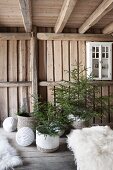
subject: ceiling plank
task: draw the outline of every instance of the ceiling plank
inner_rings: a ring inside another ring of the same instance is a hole
[[[32,21],[31,6],[31,0],[19,0],[19,3],[22,16],[24,27],[26,32],[31,32],[32,28]]]
[[[103,34],[109,34],[113,33],[113,22],[111,23],[105,27],[102,31]]]
[[[55,29],[54,27],[55,33],[61,33],[65,26],[74,8],[77,1],[78,0],[64,0],[61,10],[61,11],[56,22]]]
[[[79,29],[79,33],[85,33],[88,29],[94,25],[105,15],[112,9],[113,9],[113,0],[103,0],[103,1],[97,8],[90,16],[83,24]]]

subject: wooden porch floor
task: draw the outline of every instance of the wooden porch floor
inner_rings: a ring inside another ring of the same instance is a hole
[[[60,146],[59,150],[53,153],[42,153],[37,150],[36,145],[35,143],[30,146],[26,147],[22,147],[17,144],[15,140],[15,136],[16,132],[9,133],[4,131],[3,128],[0,128],[0,134],[3,134],[8,137],[9,141],[13,147],[15,147],[19,153],[23,161],[23,166],[15,168],[15,170],[76,170],[76,167],[74,162],[74,158],[72,152],[70,152],[67,148],[66,144],[66,140],[65,138],[61,138],[60,141]]]

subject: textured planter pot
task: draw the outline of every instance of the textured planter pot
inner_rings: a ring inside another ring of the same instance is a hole
[[[74,121],[73,120],[72,126],[76,129],[81,129],[85,127],[88,127],[89,126],[89,122],[82,119],[78,119]]]
[[[84,120],[84,119],[79,118],[78,115],[76,118],[74,115],[70,114],[69,117],[69,119],[73,120],[72,124],[73,128],[77,129],[81,129],[85,127],[88,127],[89,126],[89,122]]]
[[[34,125],[34,119],[35,118],[31,117],[17,116],[18,120],[17,127],[18,130],[23,127],[28,127],[32,129],[33,129]]]
[[[59,130],[58,136],[61,137],[65,132],[65,130],[61,130],[60,132]]]
[[[51,136],[42,134],[37,131],[36,132],[36,141],[37,149],[42,152],[47,152],[47,153],[56,151],[59,147],[59,136]]]

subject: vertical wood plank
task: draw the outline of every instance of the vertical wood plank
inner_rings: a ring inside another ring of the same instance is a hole
[[[54,81],[53,72],[53,46],[52,43],[53,45],[52,41],[47,41],[47,81]],[[52,92],[53,94],[52,87],[47,87],[47,97],[49,102],[53,103],[54,101],[54,94],[53,96]]]
[[[63,79],[63,71],[62,68],[63,70],[62,63],[62,50],[61,41],[54,41],[54,81],[62,81]],[[54,92],[54,96],[55,98],[55,94]],[[54,102],[55,103],[56,103],[55,99]]]
[[[61,48],[61,41],[54,41],[54,67],[55,71],[54,69],[55,73],[55,81],[61,81],[62,79],[62,63]]]
[[[27,71],[26,66],[27,68],[26,61],[26,42],[23,40],[19,42],[19,81],[26,81],[27,77]],[[19,107],[22,107],[24,104],[27,110],[28,109],[28,105],[27,107],[28,103],[27,88],[25,87],[20,87],[19,90]]]
[[[79,67],[80,66],[79,70],[81,71],[85,69],[86,67],[86,48],[85,41],[78,41],[79,49],[79,65],[80,63]],[[84,74],[82,75],[86,75],[86,71],[82,73]]]
[[[54,77],[53,79],[53,50],[52,41],[47,41],[47,80],[49,81],[53,81]]]
[[[79,61],[78,50],[77,45],[77,41],[70,41],[70,71],[72,71],[73,70],[76,65],[77,67],[77,65]],[[70,80],[73,80],[71,78],[70,76]]]
[[[9,41],[8,56],[8,77],[9,81],[13,81],[16,82],[17,80],[17,43],[16,39],[15,41],[10,40],[12,41]],[[12,116],[16,116],[15,114],[17,111],[17,107],[18,109],[17,104],[17,88],[14,88],[10,87],[9,90],[9,96],[8,94],[9,100],[9,115]]]
[[[79,60],[78,55],[77,49],[78,51],[77,46],[77,41],[70,41],[70,69],[71,71],[74,67],[74,66],[78,64],[78,58]]]
[[[102,97],[102,87],[100,85],[99,89],[99,93],[98,91],[97,97]],[[102,122],[101,118],[95,118],[95,124],[101,124]],[[101,104],[101,103],[96,104],[98,103],[95,104],[98,105],[100,108]],[[95,96],[96,96],[96,95],[95,94]]]
[[[113,96],[113,85],[110,85],[110,95]],[[113,112],[110,112],[110,122],[113,122]],[[110,103],[110,107],[112,107],[113,109],[113,101],[111,99]]]
[[[28,39],[26,42],[26,46],[27,52],[26,50],[27,62],[27,81],[32,81],[32,64],[31,49],[31,43]],[[32,103],[33,98],[32,100],[32,87],[27,87],[28,93],[28,108],[29,112],[32,112],[33,108],[32,107],[33,104]]]
[[[31,39],[31,50],[32,64],[32,94],[37,94],[38,90],[38,85],[37,84],[38,80],[37,69],[38,66],[37,63],[38,65],[37,60],[37,44],[36,31],[34,35]]]
[[[36,34],[37,36],[37,29],[35,26],[33,29],[33,34],[34,34],[31,39],[31,61],[32,75],[32,95],[34,95],[38,94],[38,52],[37,39]],[[34,101],[32,97],[32,105]]]
[[[46,52],[47,54],[46,47],[47,49],[46,41],[38,41],[38,45],[39,49],[38,47],[39,51],[39,65],[38,63],[39,69],[38,68],[39,71],[39,81],[46,81],[47,79],[47,56]],[[46,99],[47,101],[47,88],[45,87],[39,87],[39,95],[43,98],[41,99],[45,101]]]
[[[102,119],[102,123],[105,124],[105,123],[109,123],[108,117],[109,117],[108,113],[109,115],[109,107],[107,113],[103,115]],[[102,89],[102,96],[108,96],[108,86],[103,86]],[[107,104],[108,107],[108,100],[106,104]]]
[[[63,80],[64,80],[68,81],[69,79],[69,68],[70,70],[69,61],[69,41],[62,41],[63,55]]]
[[[110,112],[111,106],[110,105],[111,101],[109,100],[111,100],[110,87],[108,84],[108,98],[109,96],[108,101],[108,120],[109,124],[111,120],[110,121],[111,117],[111,110]]]
[[[0,41],[0,81],[2,82],[6,82],[7,80],[7,41]],[[8,115],[8,104],[7,100],[8,102],[7,95],[7,88],[0,88],[0,113],[1,121],[3,121]]]

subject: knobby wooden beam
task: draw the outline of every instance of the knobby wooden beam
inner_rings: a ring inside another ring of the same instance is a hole
[[[64,2],[62,6],[61,11],[59,15],[54,29],[55,31],[55,33],[61,33],[67,22],[74,8],[77,1],[78,0],[64,0]]]
[[[112,9],[113,9],[113,0],[103,0],[103,1],[98,7],[90,16],[83,24],[79,29],[79,33],[85,33],[88,29],[94,25],[106,14]]]
[[[32,28],[32,21],[31,6],[31,0],[19,0],[19,3],[22,16],[24,27],[26,32],[31,32]]]
[[[50,87],[61,85],[67,84],[63,81],[41,81],[43,82],[39,82],[39,86],[52,86]]]
[[[66,85],[70,85],[64,81],[41,81],[40,83],[39,81],[39,86],[49,86],[54,87],[52,86]],[[113,85],[113,81],[91,81],[90,83],[93,85],[104,86],[109,85]]]
[[[30,81],[20,81],[18,82],[0,82],[0,88],[3,87],[1,88],[8,87],[25,87],[33,85],[32,84],[32,82]]]
[[[113,41],[113,37],[112,35],[96,34],[63,34],[47,33],[38,33],[37,36],[38,39],[43,40],[69,40],[84,41]]]
[[[31,33],[0,33],[0,40],[30,40],[31,38]]]
[[[102,31],[103,34],[109,34],[113,33],[113,22],[111,23],[105,27]]]
[[[32,38],[31,39],[31,53],[32,67],[32,94],[37,94],[38,92],[38,69],[37,71],[38,65],[38,60],[37,53],[38,49],[36,48],[38,48],[37,43],[37,39],[36,35],[37,31],[35,26],[33,29],[33,33],[34,33]]]

